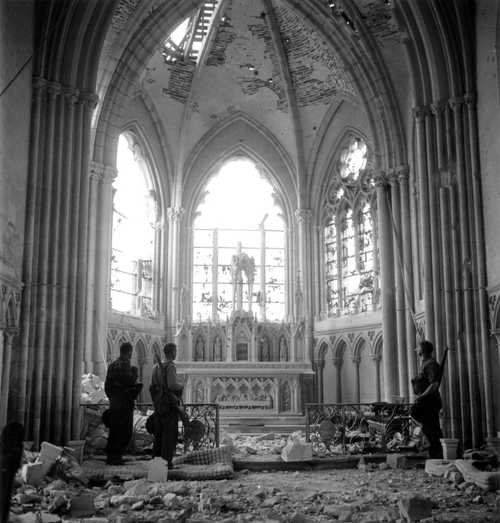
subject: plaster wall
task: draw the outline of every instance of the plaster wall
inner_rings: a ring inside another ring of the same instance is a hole
[[[477,45],[476,49],[478,106],[479,144],[483,196],[488,285],[490,289],[500,286],[500,243],[498,239],[498,232],[500,228],[500,135],[498,131],[500,127],[500,87],[498,75],[499,67],[497,53],[500,43],[500,6],[497,2],[490,0],[478,0],[476,10],[476,27]]]
[[[0,271],[0,275],[16,282],[21,278],[27,179],[29,152],[30,122],[32,78],[32,63],[31,60],[0,98]],[[4,89],[30,57],[33,51],[33,1],[6,1],[0,3],[0,90]]]

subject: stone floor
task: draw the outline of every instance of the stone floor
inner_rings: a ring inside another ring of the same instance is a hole
[[[420,521],[458,523],[500,522],[500,494],[484,492],[472,484],[454,482],[429,476],[422,470],[378,470],[364,471],[356,470],[256,472],[240,471],[231,480],[149,483],[143,479],[124,483],[119,481],[85,487],[58,482],[40,487],[37,492],[18,490],[13,501],[11,521],[41,521],[52,523],[62,520],[101,523],[112,521],[119,523],[146,522],[259,522],[295,522],[340,521],[368,523],[382,521],[403,522],[399,500],[418,497],[427,498],[433,514]],[[64,497],[80,497],[77,511],[54,510],[54,503],[58,496],[60,504]],[[96,510],[85,510],[85,497],[92,498]]]

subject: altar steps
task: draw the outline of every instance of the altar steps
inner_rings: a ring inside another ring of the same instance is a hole
[[[298,430],[305,431],[305,416],[298,415],[282,416],[258,416],[254,417],[230,415],[222,415],[220,419],[220,426],[221,430],[231,433],[243,433],[247,434],[256,433],[268,433],[270,432],[288,434]]]

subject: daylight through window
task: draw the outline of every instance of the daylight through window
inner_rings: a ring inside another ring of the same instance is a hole
[[[273,189],[269,182],[260,175],[254,163],[245,159],[238,159],[226,163],[207,185],[205,200],[198,206],[193,233],[193,298],[192,313],[194,321],[225,320],[230,317],[233,310],[250,308],[262,320],[283,320],[285,312],[285,241],[284,224],[280,209],[274,202]],[[235,259],[243,261],[236,268]]]

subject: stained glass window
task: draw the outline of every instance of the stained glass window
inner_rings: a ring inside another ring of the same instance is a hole
[[[204,201],[200,203],[193,227],[193,301],[192,316],[194,321],[226,320],[237,307],[238,296],[233,285],[232,261],[234,256],[246,255],[253,260],[252,287],[250,296],[249,275],[242,271],[241,276],[241,304],[246,311],[250,300],[253,312],[261,319],[282,320],[285,314],[285,235],[281,209],[274,202],[272,185],[261,175],[253,162],[240,158],[226,163],[207,185],[207,191]]]
[[[326,302],[329,315],[352,314],[373,310],[378,304],[378,274],[376,260],[376,241],[375,212],[372,181],[369,173],[365,171],[367,159],[367,148],[365,143],[357,138],[353,138],[341,152],[338,167],[338,173],[327,194],[327,214],[324,229],[324,245],[326,288]]]
[[[117,159],[118,174],[114,181],[111,275],[111,305],[114,310],[132,315],[148,317],[153,317],[153,266],[156,214],[156,202],[147,163],[142,155],[140,148],[131,135],[120,135],[118,146]]]

